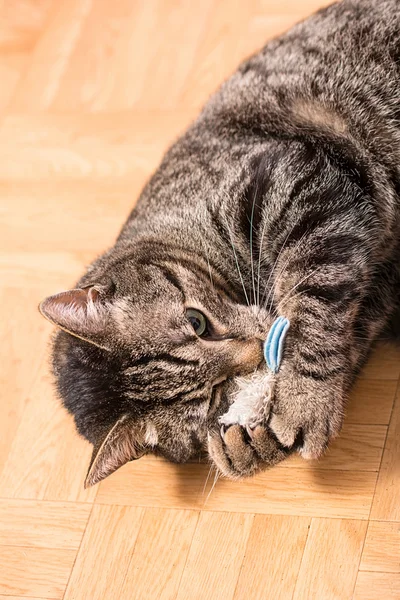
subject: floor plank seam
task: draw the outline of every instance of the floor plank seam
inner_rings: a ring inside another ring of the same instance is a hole
[[[239,583],[240,577],[243,570],[243,566],[245,561],[247,549],[250,541],[251,536],[251,532],[254,525],[254,521],[256,516],[255,512],[253,515],[253,521],[252,526],[250,529],[249,535],[246,544],[241,565],[239,571],[234,590],[232,597],[233,600],[234,600]]]
[[[94,508],[94,503],[93,503],[90,510],[81,538],[71,569],[68,578],[64,591],[62,598],[62,600],[64,600],[71,578],[77,559],[81,548],[86,531]]]
[[[370,510],[369,513],[368,520],[369,522],[372,509],[375,498],[377,486],[378,484],[379,476],[382,466],[387,442],[391,423],[396,405],[397,404],[398,396],[400,393],[400,377],[397,384],[394,398],[391,410],[384,443],[380,462],[378,472],[378,476],[375,483]]]
[[[131,556],[129,560],[128,566],[125,573],[121,583],[121,588],[119,589],[123,590],[127,576],[128,576],[128,572],[130,569],[131,562],[135,551],[136,545],[137,545],[141,529],[143,525],[143,523],[145,516],[146,510],[144,509],[140,520],[140,524],[137,533],[135,541],[131,551]]]
[[[397,397],[400,387],[400,380],[399,378],[392,406],[389,420],[385,436],[382,453],[377,476],[372,497],[369,513],[367,521],[368,521],[367,529],[366,530],[361,553],[357,570],[357,575],[355,581],[351,598],[353,599],[356,591],[357,582],[359,573],[361,572],[360,567],[364,551],[370,522],[371,522],[371,514],[375,497],[377,487],[379,478],[380,471],[382,466],[385,450],[389,432],[390,426],[396,403]]]
[[[251,510],[247,511],[242,509],[228,510],[227,509],[223,510],[215,507],[211,508],[196,507],[181,505],[173,505],[147,504],[143,505],[136,502],[133,504],[127,504],[115,502],[106,502],[99,500],[95,504],[99,506],[115,506],[129,508],[135,507],[147,509],[148,508],[157,508],[165,510],[181,510],[199,512],[216,512],[222,514],[230,514],[233,512],[239,514],[249,514],[286,517],[291,516],[314,518],[325,518],[341,520],[353,520],[368,521],[368,516],[340,515],[331,515],[327,516],[319,515],[314,517],[307,513],[301,512],[286,512],[282,513],[273,511],[271,512],[264,512]]]
[[[180,576],[178,585],[176,589],[176,593],[175,598],[174,600],[178,597],[179,591],[181,587],[183,576],[185,572],[189,557],[194,537],[198,528],[200,518],[202,510],[198,510],[197,513],[198,513],[197,518],[196,525],[194,528],[193,533],[190,544],[181,574]]]
[[[298,571],[296,576],[296,580],[294,585],[291,597],[291,600],[293,600],[296,590],[299,577],[303,563],[306,549],[313,520],[315,518],[311,517],[310,517],[307,534],[305,540],[302,555],[300,562]]]
[[[79,506],[91,506],[95,503],[95,499],[91,502],[87,501],[61,500],[57,500],[41,498],[30,498],[15,496],[0,496],[0,501],[15,502],[36,503],[55,504],[53,505],[71,504]],[[96,492],[96,498],[98,492]]]

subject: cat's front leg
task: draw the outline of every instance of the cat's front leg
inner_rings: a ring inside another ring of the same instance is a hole
[[[295,367],[288,365],[283,369],[276,386],[275,393],[268,423],[269,428],[279,442],[286,448],[296,447],[303,457],[307,459],[319,458],[325,451],[330,441],[336,437],[340,432],[343,420],[346,395],[346,376],[340,373],[332,377],[328,374],[320,374],[313,370],[299,372]]]
[[[356,312],[353,298],[343,296],[339,302],[327,302],[304,295],[286,306],[285,316],[289,316],[291,324],[285,343],[284,357],[278,373],[272,374],[266,367],[251,376],[234,381],[229,391],[230,407],[219,417],[218,424],[209,434],[208,447],[210,456],[221,472],[228,477],[235,478],[251,475],[263,468],[274,465],[284,459],[295,449],[300,451],[304,458],[316,458],[322,455],[331,439],[338,435],[342,426],[345,399],[351,378],[352,368],[357,353],[353,347],[352,315]]]
[[[297,259],[294,265],[285,257],[287,266],[274,283],[275,312],[291,321],[285,343],[282,362],[278,372],[272,376],[265,368],[260,380],[259,394],[252,394],[251,378],[247,378],[247,398],[253,398],[252,404],[238,403],[238,395],[230,394],[234,402],[220,419],[221,433],[213,432],[209,441],[210,454],[222,472],[230,476],[248,475],[263,467],[275,464],[296,448],[306,458],[317,458],[323,454],[328,444],[341,430],[346,397],[360,357],[360,344],[354,332],[368,284],[358,271],[359,265],[349,262],[311,267],[303,260],[299,269]],[[364,353],[370,343],[365,340],[362,344]]]
[[[277,282],[277,309],[292,321],[286,344],[286,354],[276,379],[268,422],[268,426],[275,437],[286,448],[296,447],[304,458],[318,458],[323,454],[331,440],[339,434],[343,421],[345,400],[359,359],[359,350],[354,331],[355,322],[360,310],[360,301],[363,296],[362,280],[351,264],[323,265],[309,272],[290,270]]]

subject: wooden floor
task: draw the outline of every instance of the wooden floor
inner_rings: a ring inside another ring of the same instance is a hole
[[[240,59],[260,47],[262,43],[321,5],[321,0],[4,0],[0,7],[0,300],[1,304],[0,501],[0,599],[131,600],[225,600],[330,599],[387,600],[400,599],[400,351],[390,346],[379,346],[352,395],[343,434],[323,460],[313,465],[296,457],[248,482],[207,481],[208,465],[198,464],[177,467],[151,457],[131,463],[97,487],[84,491],[83,484],[91,447],[76,435],[72,421],[56,401],[48,372],[48,345],[51,328],[37,313],[36,305],[44,296],[72,285],[92,258],[112,243],[148,175],[153,171],[169,142],[182,131],[214,88],[234,69]]]

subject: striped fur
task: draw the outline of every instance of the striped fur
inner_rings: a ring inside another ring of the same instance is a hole
[[[152,451],[177,461],[187,460],[204,448],[223,474],[238,478],[280,461],[295,448],[306,458],[318,457],[341,428],[347,394],[372,345],[399,310],[400,270],[400,78],[400,1],[392,0],[344,0],[312,16],[247,60],[210,100],[197,120],[170,149],[144,190],[113,248],[92,264],[77,287],[98,290],[90,315],[108,313],[107,323],[88,331],[88,321],[79,326],[76,313],[65,323],[75,304],[60,306],[59,296],[46,300],[44,314],[64,329],[55,338],[54,363],[58,388],[65,406],[74,414],[78,430],[96,446],[89,483],[94,483],[132,458],[124,436],[140,438],[141,452]],[[222,418],[237,394],[236,375],[263,388],[253,371],[262,370],[262,343],[275,316],[287,316],[291,321],[282,368],[276,376],[268,411],[256,397],[251,427]],[[211,333],[207,339],[197,338],[185,316],[185,306],[199,309],[209,318]],[[117,456],[98,457],[101,447],[112,453],[112,444],[106,443],[111,430],[120,432]]]

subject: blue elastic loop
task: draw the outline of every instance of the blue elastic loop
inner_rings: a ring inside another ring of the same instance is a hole
[[[290,323],[288,319],[283,317],[278,317],[274,322],[268,334],[264,347],[264,355],[267,365],[272,372],[276,373],[279,369],[282,359],[284,341],[290,326]]]
[[[277,365],[277,371],[279,368],[282,360],[283,348],[285,339],[290,326],[290,323],[288,319],[284,319],[283,326],[281,332],[277,350],[277,355],[276,359]]]
[[[269,361],[271,365],[271,369],[275,373],[278,371],[279,367],[278,357],[279,353],[279,348],[281,343],[281,335],[285,325],[284,320],[280,319],[279,323],[274,329],[272,336],[271,341],[269,348]]]
[[[282,322],[282,317],[278,317],[273,323],[271,328],[268,334],[264,347],[264,355],[265,359],[270,370],[274,371],[276,366],[273,359],[273,353],[271,356],[271,346],[276,329],[279,327],[281,320]]]

